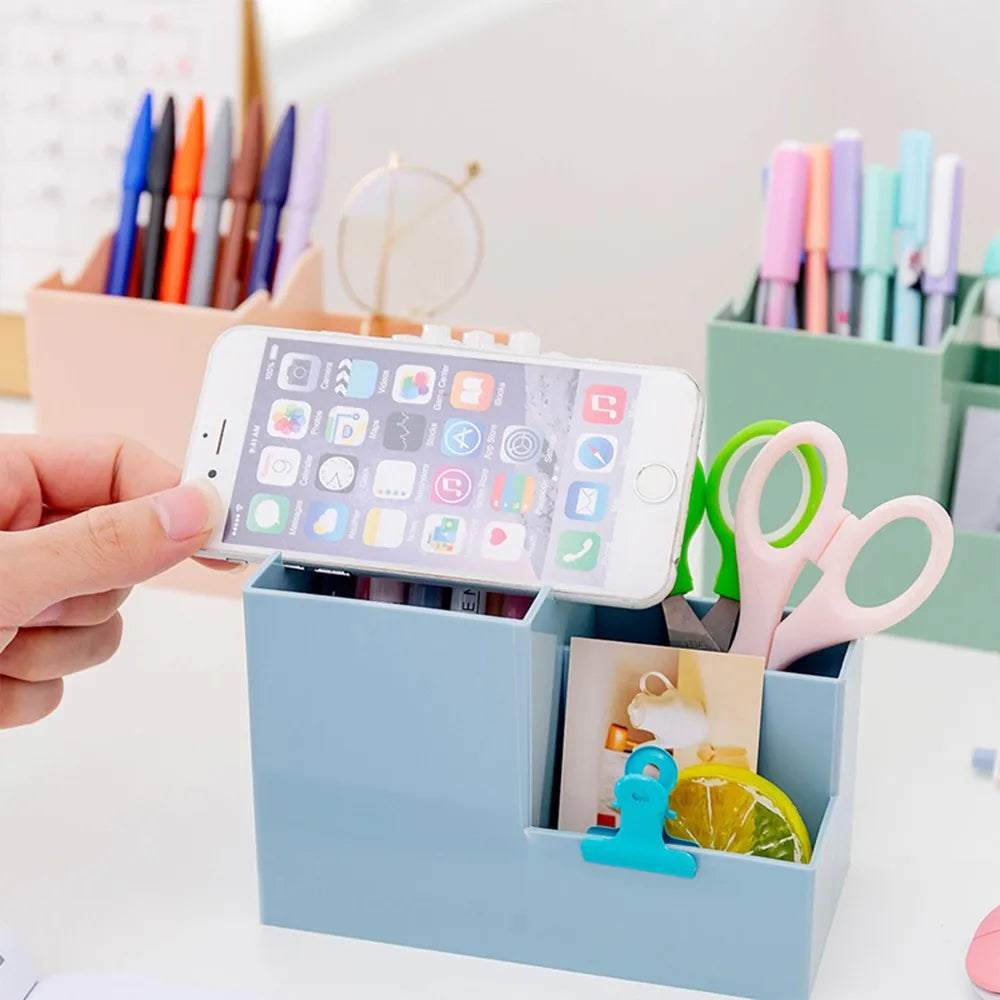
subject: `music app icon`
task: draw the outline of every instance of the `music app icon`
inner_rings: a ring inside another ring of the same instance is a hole
[[[600,385],[591,385],[586,390],[583,409],[583,419],[590,423],[610,425],[620,423],[624,417],[626,401],[626,390],[620,386]]]
[[[436,470],[432,486],[432,497],[435,502],[455,506],[465,505],[470,502],[473,490],[473,482],[469,474],[462,469],[454,467],[442,467]]]

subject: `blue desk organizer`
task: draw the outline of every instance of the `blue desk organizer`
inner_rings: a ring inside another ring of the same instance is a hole
[[[581,834],[555,831],[566,644],[573,635],[663,644],[665,638],[660,607],[634,612],[562,602],[543,590],[522,621],[324,596],[305,573],[287,569],[275,558],[260,569],[244,590],[261,918],[269,924],[771,1000],[806,1000],[849,864],[860,651],[856,643],[812,655],[791,671],[766,675],[759,767],[796,802],[815,845],[812,862],[802,865],[693,849],[698,869],[691,879],[589,863],[581,857]]]

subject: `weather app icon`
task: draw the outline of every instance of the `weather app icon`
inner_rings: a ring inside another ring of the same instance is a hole
[[[304,528],[306,536],[312,539],[325,542],[336,542],[343,538],[347,530],[348,508],[343,504],[319,501],[309,504]]]

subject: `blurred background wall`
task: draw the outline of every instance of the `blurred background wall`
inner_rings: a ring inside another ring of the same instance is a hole
[[[755,259],[761,224],[760,170],[776,140],[788,136],[821,138],[832,128],[829,99],[834,57],[831,34],[839,4],[830,0],[494,0],[310,3],[262,0],[261,15],[275,109],[295,96],[307,113],[321,101],[331,106],[333,150],[318,237],[332,247],[342,201],[354,183],[395,149],[408,161],[460,176],[467,160],[481,160],[485,172],[468,190],[484,221],[486,253],[482,271],[470,293],[449,311],[455,320],[503,328],[529,327],[542,334],[546,347],[591,356],[676,364],[703,376],[705,319],[713,309],[745,287]],[[327,260],[330,306],[347,306],[332,259]],[[886,115],[885,141],[890,147],[901,119]]]

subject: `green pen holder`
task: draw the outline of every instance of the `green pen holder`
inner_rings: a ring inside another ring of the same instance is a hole
[[[790,421],[815,420],[832,427],[844,442],[849,462],[847,507],[860,517],[887,499],[908,494],[924,494],[949,507],[965,411],[970,405],[1000,409],[1000,351],[979,344],[983,284],[976,276],[961,276],[954,310],[957,318],[937,348],[914,347],[755,325],[752,319],[756,280],[743,298],[725,307],[708,322],[706,439],[709,456],[714,456],[732,434],[753,421],[772,417]],[[1000,533],[956,530],[954,553],[944,579],[924,605],[890,631],[898,634],[1000,652]],[[904,590],[920,570],[930,545],[924,526],[907,520],[888,526],[863,549],[848,578],[847,594],[860,605],[880,604]],[[765,528],[772,528],[795,504],[800,482],[782,479],[765,494],[761,517]],[[714,581],[719,562],[719,551],[710,538],[705,544],[705,581]],[[799,603],[817,577],[806,573],[794,589],[791,604]]]

